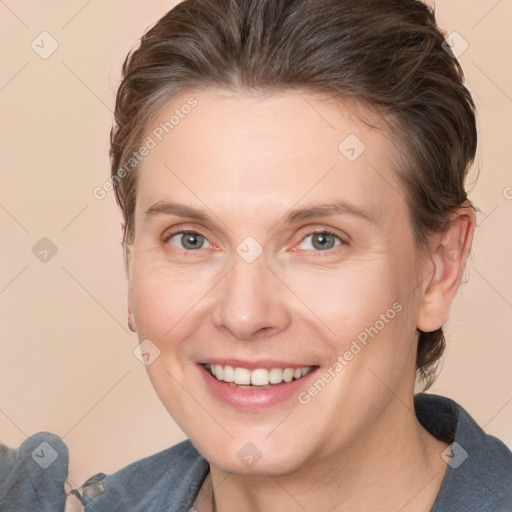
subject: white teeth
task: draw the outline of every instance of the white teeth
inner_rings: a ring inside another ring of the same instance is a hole
[[[269,375],[269,382],[272,384],[279,384],[282,380],[282,370],[278,368],[274,368],[270,370]]]
[[[219,380],[223,380],[223,372],[224,374],[223,366],[218,364],[214,364],[212,368],[212,372],[216,377]]]
[[[273,368],[269,370],[262,368],[251,370],[245,368],[239,367],[234,368],[228,365],[224,366],[217,364],[206,364],[205,366],[218,380],[239,385],[266,386],[270,384],[279,384],[283,381],[290,382],[305,376],[311,371],[312,367],[292,368]]]
[[[251,373],[249,369],[243,368],[238,367],[234,369],[234,383],[240,385],[247,385],[251,384]],[[221,380],[223,379],[218,379]]]
[[[233,382],[234,380],[234,368],[228,365],[224,367],[224,369],[223,380],[226,382]]]
[[[270,384],[269,383],[269,373],[267,369],[257,369],[251,372],[251,384],[253,385],[257,385],[261,386]]]
[[[286,382],[291,382],[293,379],[294,369],[290,368],[286,368],[283,372],[283,380]]]

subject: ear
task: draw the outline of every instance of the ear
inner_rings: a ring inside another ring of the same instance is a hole
[[[127,301],[128,323],[129,330],[136,333],[136,326],[135,317],[133,311],[133,305],[131,289],[131,284],[130,265],[131,259],[133,255],[133,245],[128,244],[126,241],[126,234],[125,230],[126,224],[122,220],[121,225],[122,240],[121,244],[123,249],[123,254],[125,271],[128,283],[127,292]]]
[[[473,208],[466,202],[452,215],[448,229],[442,235],[435,237],[431,246],[428,261],[430,272],[423,294],[416,327],[423,332],[431,332],[441,328],[447,319],[449,310],[460,284],[473,239],[475,224],[475,214]]]
[[[133,312],[133,308],[131,296],[131,289],[129,284],[127,294],[127,303],[128,321],[128,325],[129,329],[133,332],[137,332],[135,317]]]

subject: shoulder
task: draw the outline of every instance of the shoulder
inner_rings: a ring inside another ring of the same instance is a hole
[[[59,436],[49,432],[39,432],[27,438],[16,450],[0,444],[0,502],[2,509],[12,512],[19,512],[28,510],[49,511],[53,512],[63,510],[66,497],[64,489],[64,485],[67,478],[69,459],[68,449]]]
[[[32,509],[41,512],[55,512],[67,510],[81,510],[99,512],[133,511],[158,512],[165,510],[188,510],[193,502],[209,469],[208,462],[196,451],[189,439],[167,449],[132,463],[110,475],[99,473],[88,479],[80,489],[74,489],[70,495],[66,495],[69,460],[68,448],[58,435],[48,432],[39,432],[29,437],[16,450],[0,443],[0,509],[12,512],[25,512]]]
[[[155,512],[163,510],[187,510],[198,492],[209,469],[207,461],[199,454],[190,441],[186,440],[165,450],[132,463],[116,472],[110,475],[100,473],[90,478],[81,488],[82,500],[86,512],[90,510],[96,512],[110,512],[130,510],[134,511]]]
[[[512,452],[501,440],[484,432],[467,411],[455,401],[438,395],[420,394],[415,397],[415,407],[418,418],[425,428],[436,437],[450,443],[450,447],[441,454],[448,466],[445,478],[432,512],[441,512],[447,510],[460,510],[490,512],[512,509]]]

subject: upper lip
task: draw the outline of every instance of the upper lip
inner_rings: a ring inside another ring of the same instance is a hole
[[[260,368],[265,369],[280,368],[284,369],[289,368],[301,368],[315,366],[317,365],[302,363],[297,363],[280,360],[253,360],[249,361],[245,360],[218,358],[209,358],[199,362],[199,364],[218,364],[224,366],[228,365],[234,368],[238,367],[253,370]]]

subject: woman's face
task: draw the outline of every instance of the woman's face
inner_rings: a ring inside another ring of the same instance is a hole
[[[411,398],[415,373],[416,326],[426,277],[422,260],[418,256],[403,191],[396,178],[393,161],[395,151],[382,121],[360,107],[359,111],[379,127],[369,128],[339,102],[291,90],[262,97],[209,90],[178,95],[155,116],[146,134],[147,149],[138,178],[133,250],[129,257],[129,308],[133,313],[140,341],[145,340],[149,377],[165,407],[209,462],[226,471],[257,474],[290,472],[330,456],[361,448],[364,439],[387,437],[389,428],[411,413],[403,402]],[[203,365],[216,363],[222,368],[222,378],[260,384],[258,389],[239,388],[214,378]],[[285,381],[302,374],[297,368],[313,368],[304,377],[290,382]],[[264,385],[269,378],[282,383]]]

